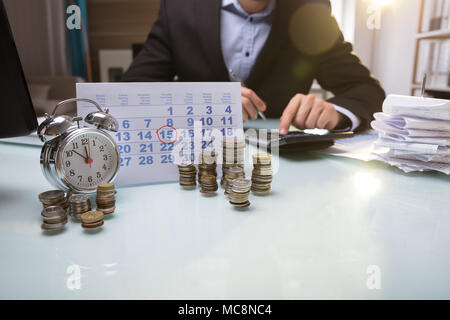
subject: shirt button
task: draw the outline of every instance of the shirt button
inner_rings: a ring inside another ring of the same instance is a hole
[[[249,51],[248,53],[247,51],[245,54],[246,57],[249,57],[250,55]]]

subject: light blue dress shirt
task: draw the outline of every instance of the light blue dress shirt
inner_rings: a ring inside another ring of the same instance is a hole
[[[224,60],[228,70],[232,70],[245,83],[248,79],[251,70],[270,33],[274,12],[276,9],[276,0],[271,0],[265,9],[261,12],[249,15],[241,6],[238,0],[222,0],[221,21],[221,43]],[[349,118],[352,124],[351,131],[360,126],[360,119],[347,109],[334,105],[336,110]]]

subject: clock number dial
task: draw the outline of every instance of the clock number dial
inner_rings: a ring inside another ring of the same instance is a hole
[[[77,189],[85,190],[94,188],[101,183],[109,182],[117,171],[118,156],[117,155],[116,147],[113,141],[103,134],[99,132],[87,132],[75,136],[67,143],[61,153],[60,166],[63,175],[68,183],[72,185]]]

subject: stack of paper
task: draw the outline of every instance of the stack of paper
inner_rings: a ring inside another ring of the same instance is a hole
[[[375,143],[376,147],[374,153],[375,159],[383,161],[399,168],[406,172],[426,170],[434,170],[450,174],[450,100],[445,100],[416,97],[389,95],[383,105],[383,112],[374,114],[376,120],[371,123],[372,127],[378,132],[379,137]]]

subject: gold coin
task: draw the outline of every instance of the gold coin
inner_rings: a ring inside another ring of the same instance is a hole
[[[80,217],[81,221],[84,223],[88,224],[97,222],[102,220],[104,216],[103,212],[99,211],[89,211],[85,213],[83,213]]]

